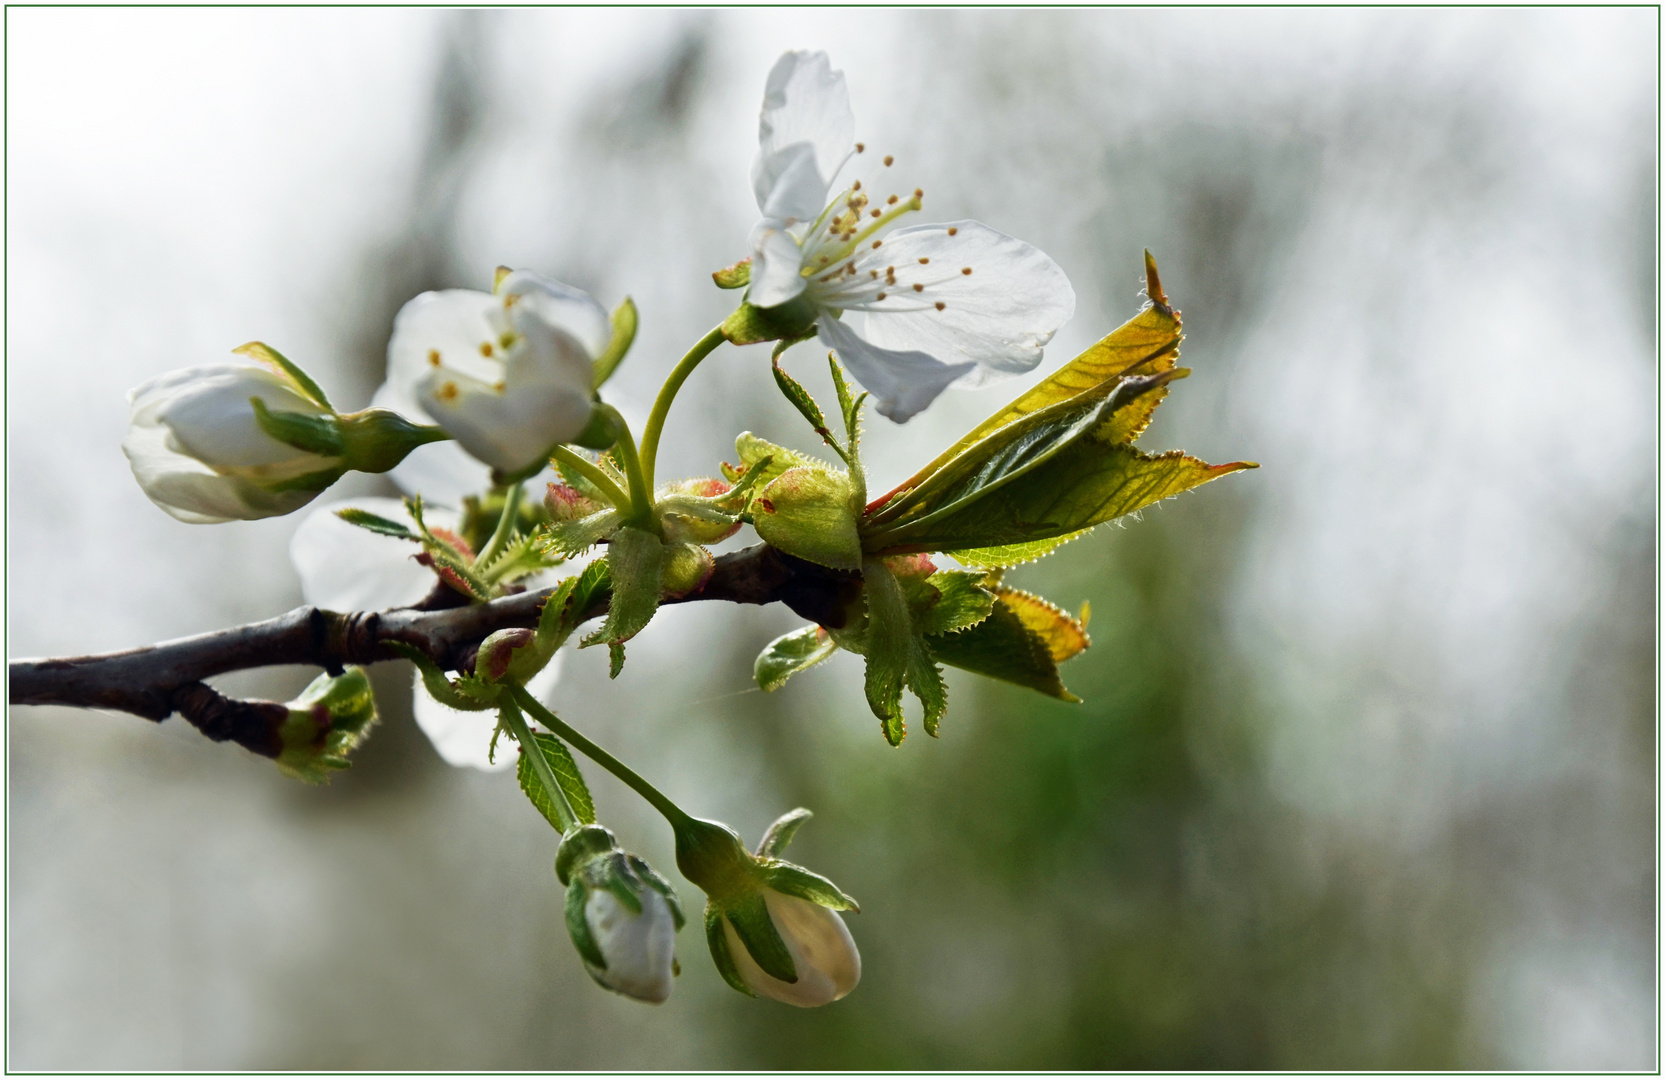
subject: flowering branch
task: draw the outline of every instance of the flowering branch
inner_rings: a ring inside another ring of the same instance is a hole
[[[447,670],[470,670],[480,641],[499,629],[536,626],[540,608],[552,590],[514,594],[486,603],[436,610],[414,607],[375,612],[338,613],[307,605],[268,620],[120,652],[76,657],[14,660],[9,663],[9,702],[13,705],[57,705],[117,709],[159,722],[177,711],[216,741],[230,740],[266,756],[277,756],[273,727],[287,712],[278,703],[236,701],[209,688],[201,680],[229,672],[282,664],[308,664],[336,673],[347,666],[401,658],[388,643],[397,642],[416,648]],[[715,600],[752,604],[783,603],[801,615],[826,625],[842,625],[845,607],[860,589],[859,576],[823,568],[761,544],[717,557],[711,577],[702,588],[664,603]],[[582,614],[585,621],[607,614],[605,601]]]

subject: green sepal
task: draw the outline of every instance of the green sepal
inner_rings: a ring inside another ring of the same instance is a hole
[[[757,307],[745,301],[723,321],[720,328],[726,340],[736,345],[740,345],[779,340],[801,340],[813,335],[814,322],[818,313],[816,305],[804,293],[780,305],[765,309]]]
[[[597,390],[612,376],[632,345],[639,323],[639,316],[633,301],[628,295],[615,309],[611,316],[611,337],[608,345],[602,354],[593,364],[592,387]],[[579,445],[588,445],[580,441]]]
[[[672,915],[674,929],[679,931],[686,925],[686,918],[678,894],[668,880],[651,867],[646,861],[631,853],[626,852],[625,857],[630,867],[645,884],[659,892],[665,899]]]
[[[611,537],[618,530],[623,515],[616,509],[610,507],[576,520],[550,522],[540,533],[540,542],[547,553],[568,558],[581,554],[598,543]]]
[[[606,968],[605,958],[591,935],[585,914],[588,891],[581,880],[574,878],[566,890],[565,912],[567,927],[575,948],[586,963],[602,970]]]
[[[747,257],[728,267],[713,272],[712,277],[715,284],[720,288],[725,290],[745,287],[749,284],[751,276],[751,258]]]
[[[787,553],[832,569],[853,570],[862,566],[862,541],[857,529],[859,500],[848,475],[825,467],[796,466],[770,481],[750,504],[754,528],[762,539]]]
[[[759,654],[754,664],[754,677],[759,687],[766,692],[778,689],[792,676],[821,662],[837,651],[838,647],[822,627],[813,624],[772,640]]]
[[[783,982],[795,983],[798,977],[792,956],[768,912],[762,892],[754,891],[727,901],[723,907],[723,912],[752,958],[765,973]]]
[[[625,525],[613,535],[606,558],[612,579],[612,594],[607,618],[601,628],[583,640],[585,646],[604,641],[616,646],[628,640],[648,625],[657,609],[660,597],[660,580],[664,549],[659,537],[650,532]]]
[[[792,810],[776,819],[767,829],[756,850],[756,854],[761,858],[778,858],[789,845],[797,830],[813,816],[810,810],[801,807]]]
[[[616,679],[622,672],[626,657],[625,649],[622,642],[608,642],[609,656],[609,679]]]
[[[780,355],[790,343],[781,341],[774,350],[771,359],[771,369],[778,388],[787,399],[807,421],[815,432],[842,459],[849,463],[847,452],[839,443],[827,425],[825,418],[818,404],[805,388],[780,367]]]
[[[921,702],[923,709],[923,726],[927,735],[934,738],[938,736],[938,726],[947,709],[947,688],[940,668],[930,654],[923,640],[916,634],[911,636],[905,680],[907,686]]]
[[[324,415],[270,410],[259,396],[254,396],[249,399],[259,426],[265,434],[278,441],[311,454],[328,457],[341,457],[346,451],[339,420],[333,413]]]
[[[723,912],[714,902],[708,901],[704,913],[704,923],[708,944],[714,964],[722,978],[734,989],[750,997],[757,997],[756,992],[749,987],[741,977],[730,952],[726,935],[723,928]]]
[[[761,873],[768,886],[783,894],[795,896],[834,910],[852,910],[859,913],[859,905],[827,878],[792,863],[777,861],[762,868]]]
[[[354,470],[370,473],[384,473],[398,465],[417,447],[452,438],[439,426],[415,424],[396,413],[386,409],[370,408],[357,412],[340,416],[340,432],[347,466]]]
[[[611,505],[610,500],[586,476],[571,469],[563,462],[557,459],[554,463],[557,470],[566,485],[578,491],[599,505]],[[622,490],[628,490],[629,481],[615,465],[610,454],[603,453],[598,455],[594,463],[603,474]]]
[[[593,798],[570,752],[559,739],[548,733],[533,731],[531,737],[542,751],[578,823],[588,825],[595,821]],[[529,758],[529,749],[523,748],[517,764],[517,779],[522,790],[531,802],[559,833],[563,828],[553,795],[548,791]]]
[[[569,632],[582,622],[586,614],[598,606],[604,595],[611,594],[611,575],[609,565],[605,559],[598,559],[586,566],[575,578],[567,605],[570,615],[564,625]]]
[[[576,868],[592,859],[616,848],[618,843],[613,833],[605,827],[591,823],[579,826],[565,835],[558,849],[554,865],[556,876],[563,885],[568,884]]]
[[[333,468],[310,473],[280,481],[258,483],[259,488],[274,494],[291,491],[321,491],[328,487],[341,477],[347,471],[343,465]]]
[[[522,534],[507,543],[492,561],[477,571],[484,581],[492,585],[504,585],[529,575],[553,568],[565,560],[557,554],[548,553],[540,547],[540,536],[532,534]]]
[[[828,352],[829,366],[847,436],[853,445],[857,442],[859,433],[857,429],[859,402],[852,393],[834,353]]]
[[[348,523],[382,535],[420,543],[420,537],[402,524],[358,508],[348,507],[335,511],[337,516]]]
[[[740,434],[736,440],[736,450],[741,462],[740,467],[722,464],[724,478],[736,484],[748,477],[752,477],[752,483],[757,486],[767,485],[791,468],[805,466],[831,469],[830,464],[801,453],[776,445],[748,431]]]
[[[405,642],[390,640],[383,643],[385,647],[409,660],[417,667],[427,691],[438,702],[451,708],[466,711],[482,711],[495,706],[498,692],[495,687],[488,687],[482,683],[474,684],[483,688],[480,696],[465,693],[455,684],[447,678],[442,670],[427,654]]]
[[[571,440],[572,444],[592,450],[605,450],[615,445],[620,437],[621,430],[608,410],[593,409],[585,426],[579,434]]]
[[[982,675],[1026,687],[1065,701],[1076,702],[1080,700],[1065,688],[1047,642],[1027,627],[1010,607],[997,601],[987,619],[967,629],[928,638],[929,646],[935,658],[943,663]]]
[[[260,341],[252,341],[232,350],[233,353],[248,356],[272,370],[287,377],[304,395],[322,408],[334,410],[321,388],[305,371],[271,347]]]

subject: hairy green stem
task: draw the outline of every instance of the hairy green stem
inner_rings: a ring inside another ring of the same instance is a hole
[[[649,485],[654,482],[657,450],[662,430],[670,408],[681,386],[699,363],[725,340],[720,324],[711,330],[695,344],[670,373],[656,398],[644,430],[640,446],[643,472]]]
[[[478,570],[487,565],[499,554],[512,532],[518,512],[524,485],[522,481],[511,484],[505,494],[503,509],[499,520],[488,542],[473,564],[474,568]]]
[[[529,758],[541,781],[549,792],[557,815],[561,820],[562,834],[569,832],[578,824],[576,815],[567,801],[565,793],[556,780],[542,749],[532,737],[519,710],[510,702],[501,702],[500,713],[506,726]],[[520,686],[510,684],[509,688],[516,701],[536,705],[536,700]]]
[[[552,456],[561,463],[591,482],[614,507],[622,511],[631,507],[631,498],[612,481],[597,465],[565,446],[557,446],[552,451]]]
[[[666,818],[674,828],[692,822],[691,817],[642,777],[575,729],[560,720],[522,687],[513,686],[510,691],[516,702],[543,725],[565,739],[637,792]]]

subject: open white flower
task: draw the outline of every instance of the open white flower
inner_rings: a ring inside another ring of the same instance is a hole
[[[291,559],[299,575],[304,598],[310,604],[340,612],[373,611],[414,604],[430,593],[439,580],[433,571],[414,560],[418,550],[408,542],[355,527],[337,516],[337,510],[352,507],[394,520],[406,521],[403,503],[391,498],[367,497],[329,503],[314,509],[296,530],[290,545]],[[494,762],[489,747],[496,723],[495,711],[460,711],[439,703],[428,693],[418,672],[414,678],[413,713],[418,724],[447,764],[497,772],[514,766],[515,753],[500,746]],[[558,654],[527,683],[527,690],[540,700],[549,701],[559,678],[562,654]],[[431,529],[454,531],[458,524],[455,512],[431,506],[423,514]]]
[[[794,302],[805,304],[822,341],[837,351],[856,378],[878,398],[878,412],[904,423],[949,386],[980,387],[1034,369],[1044,346],[1074,311],[1074,293],[1062,269],[1042,251],[972,220],[891,230],[898,219],[922,207],[923,191],[884,195],[868,181],[856,180],[829,199],[834,178],[864,145],[854,142],[854,121],[842,72],[832,71],[825,53],[787,52],[768,76],[759,129],[760,145],[751,176],[762,218],[751,237],[750,303],[764,309]],[[864,312],[866,321],[859,334],[840,314]]]
[[[835,911],[809,900],[764,887],[762,894],[769,917],[791,955],[798,981],[789,983],[765,973],[743,944],[731,921],[725,916],[722,925],[729,952],[741,979],[756,993],[798,1007],[818,1007],[843,998],[858,984],[861,974],[861,959],[852,937],[842,918]]]
[[[504,275],[494,293],[454,290],[423,293],[406,304],[397,316],[389,349],[387,381],[374,398],[375,404],[441,426],[470,455],[489,466],[512,472],[533,464],[555,444],[576,438],[588,423],[592,409],[592,363],[606,349],[612,333],[607,311],[582,291],[521,271]],[[456,473],[455,455],[428,449],[411,467]]]

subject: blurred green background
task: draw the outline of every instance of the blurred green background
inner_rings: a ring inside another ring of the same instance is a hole
[[[121,648],[276,614],[301,600],[285,551],[297,519],[190,528],[145,501],[119,452],[128,387],[260,337],[308,366],[338,402],[363,404],[380,381],[392,314],[422,288],[485,287],[501,262],[639,303],[644,330],[614,386],[636,427],[673,359],[733,302],[704,277],[746,253],[757,104],[766,70],[785,48],[825,49],[849,77],[860,138],[898,158],[899,183],[925,187],[931,218],[973,217],[1041,246],[1072,276],[1078,312],[1047,351],[1048,371],[1137,311],[1142,248],[1152,249],[1187,330],[1181,383],[1141,445],[1264,464],[1107,528],[1008,578],[1072,609],[1091,601],[1093,648],[1064,668],[1078,706],[952,672],[943,736],[887,748],[861,698],[859,661],[843,655],[768,696],[749,688],[752,657],[797,621],[788,611],[696,604],[662,612],[614,684],[593,650],[566,656],[560,710],[699,814],[729,821],[750,839],[791,806],[815,810],[792,855],[856,895],[864,980],[847,1000],[813,1012],[740,997],[720,983],[695,928],[680,935],[683,972],[670,1003],[652,1009],[595,989],[566,941],[551,866],[556,838],[504,776],[447,768],[411,723],[405,665],[375,672],[385,722],[346,775],[314,791],[176,721],[38,708],[10,711],[7,750],[8,1066],[13,1069],[1652,1069],[1656,1063],[1655,630],[1657,17],[1653,9],[1008,12],[8,10],[8,653],[19,657]],[[754,349],[720,351],[692,379],[660,458],[711,475],[742,428],[813,450]],[[949,395],[906,427],[872,419],[873,489],[887,489],[1026,383]],[[630,793],[591,769],[604,820],[661,869],[672,869],[669,833]],[[281,668],[222,680],[232,692],[287,698],[313,673]],[[823,394],[815,345],[787,361]],[[382,479],[357,477],[340,494],[392,493]]]

